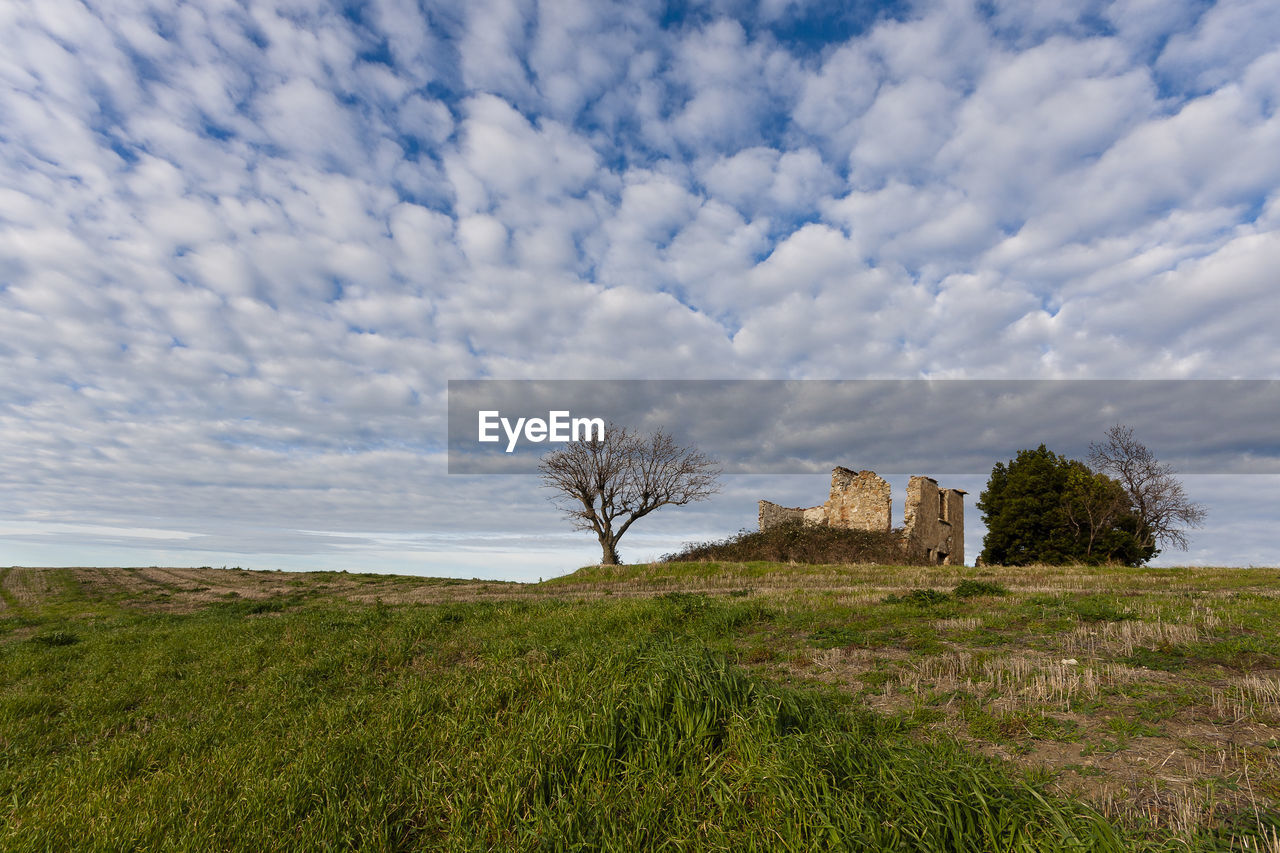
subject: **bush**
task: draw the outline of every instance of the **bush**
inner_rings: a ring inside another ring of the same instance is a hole
[[[954,591],[955,596],[959,598],[965,598],[983,596],[1005,596],[1009,591],[1000,584],[996,582],[967,579],[961,581],[956,587]]]
[[[875,531],[855,530],[796,522],[787,522],[759,531],[742,531],[737,535],[723,540],[692,544],[679,551],[662,557],[661,562],[741,562],[756,561],[791,562],[809,564],[867,564],[924,565],[924,559],[909,557],[904,547],[900,531]]]
[[[73,633],[60,630],[50,632],[38,635],[31,638],[31,642],[41,645],[52,647],[73,645],[80,642],[80,638]]]
[[[931,589],[914,589],[902,595],[891,594],[884,599],[885,604],[904,603],[922,607],[929,607],[944,603],[952,599],[947,593]]]

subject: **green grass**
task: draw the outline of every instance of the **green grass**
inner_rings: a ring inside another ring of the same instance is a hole
[[[947,593],[932,589],[913,589],[903,595],[891,594],[884,599],[885,603],[893,604],[900,603],[920,607],[934,607],[948,603],[953,599]]]
[[[981,596],[1004,596],[1008,594],[1008,590],[1001,584],[995,582],[973,579],[964,579],[955,587],[954,594],[960,598],[969,598]]]
[[[494,600],[463,600],[454,584],[331,574],[283,578],[273,592],[196,601],[181,613],[149,592],[133,601],[126,591],[90,593],[64,571],[37,604],[7,594],[0,625],[0,849],[326,850],[911,850],[915,851],[1216,850],[1257,834],[1267,809],[1236,813],[1192,833],[1109,819],[1055,790],[1052,773],[981,756],[971,746],[985,742],[1025,755],[1046,744],[1078,746],[1081,756],[1115,754],[1157,737],[1206,692],[1159,682],[1101,704],[1100,725],[1031,705],[1002,709],[963,685],[1014,649],[1051,644],[1064,631],[1118,624],[1088,618],[1107,613],[1133,620],[1141,604],[1200,619],[1199,605],[1169,593],[1138,600],[1106,591],[1021,594],[1006,576],[966,596],[962,566],[900,577],[891,604],[882,590],[849,598],[868,570],[824,568],[835,584],[810,585],[814,567],[687,566],[592,569],[532,588],[503,587]],[[1265,656],[1279,651],[1271,634],[1239,628],[1277,604],[1274,596],[1214,602],[1231,621],[1197,636],[1186,670],[1221,673],[1216,658],[1246,651]],[[924,685],[897,710],[872,706],[895,701],[910,674],[925,680],[930,662],[954,659],[965,637],[996,638],[956,664],[954,686]],[[1230,794],[1272,796],[1264,762],[1247,781],[1226,773],[1217,784]],[[819,678],[823,661],[866,660],[845,682]],[[348,601],[322,586],[342,581],[374,601]],[[1117,701],[1145,714],[1117,714]],[[237,572],[249,585],[261,573]]]
[[[1103,819],[948,743],[922,745],[833,695],[772,685],[736,666],[722,649],[727,638],[773,614],[758,602],[681,595],[584,605],[557,601],[386,606],[291,600],[232,601],[180,616],[134,613],[52,616],[30,640],[0,644],[0,730],[5,758],[0,775],[0,846],[9,850],[64,849],[681,849],[1039,850],[1120,848],[1118,836]]]
[[[1025,750],[1035,741],[1076,741],[1080,739],[1079,727],[1075,723],[1061,721],[1044,713],[1028,709],[992,713],[975,702],[965,702],[959,717],[967,724],[971,736],[987,741],[1012,746],[1016,749]]]

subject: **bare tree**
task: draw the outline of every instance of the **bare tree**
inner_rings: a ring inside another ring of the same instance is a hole
[[[602,565],[618,565],[617,543],[635,521],[666,505],[683,505],[704,499],[719,491],[720,466],[694,448],[680,447],[662,428],[647,436],[609,423],[601,439],[570,443],[545,455],[538,466],[543,483],[558,493],[551,499],[572,519],[575,529],[594,531],[602,548]]]
[[[1112,476],[1123,486],[1141,523],[1138,534],[1143,546],[1160,545],[1186,550],[1189,543],[1186,528],[1201,526],[1208,512],[1204,506],[1193,502],[1187,497],[1171,466],[1158,461],[1147,447],[1136,440],[1130,427],[1118,423],[1107,431],[1105,442],[1090,444],[1090,464],[1094,469]]]
[[[1070,459],[1066,476],[1066,487],[1063,493],[1061,505],[1064,518],[1072,530],[1076,539],[1085,543],[1084,561],[1089,562],[1093,556],[1095,546],[1100,545],[1099,539],[1115,528],[1117,522],[1121,517],[1131,513],[1130,501],[1123,487],[1116,481],[1102,474],[1093,472],[1086,465]]]

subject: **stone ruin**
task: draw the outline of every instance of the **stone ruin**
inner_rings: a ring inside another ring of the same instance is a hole
[[[823,505],[807,508],[788,508],[763,500],[759,502],[759,528],[763,530],[782,523],[797,521],[843,528],[887,532],[891,530],[891,497],[889,484],[869,469],[857,472],[837,466],[832,473],[830,496]],[[964,489],[940,489],[933,478],[913,475],[908,483],[902,537],[908,553],[939,565],[964,565]]]

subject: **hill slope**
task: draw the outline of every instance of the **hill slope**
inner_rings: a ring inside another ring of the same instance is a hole
[[[308,849],[339,845],[375,849],[801,849],[1026,850],[1155,848],[1183,835],[1206,851],[1236,839],[1265,845],[1278,792],[1277,581],[1271,570],[1035,569],[976,577],[974,569],[701,564],[591,568],[538,585],[364,575],[176,569],[0,569],[0,744],[0,848]]]

